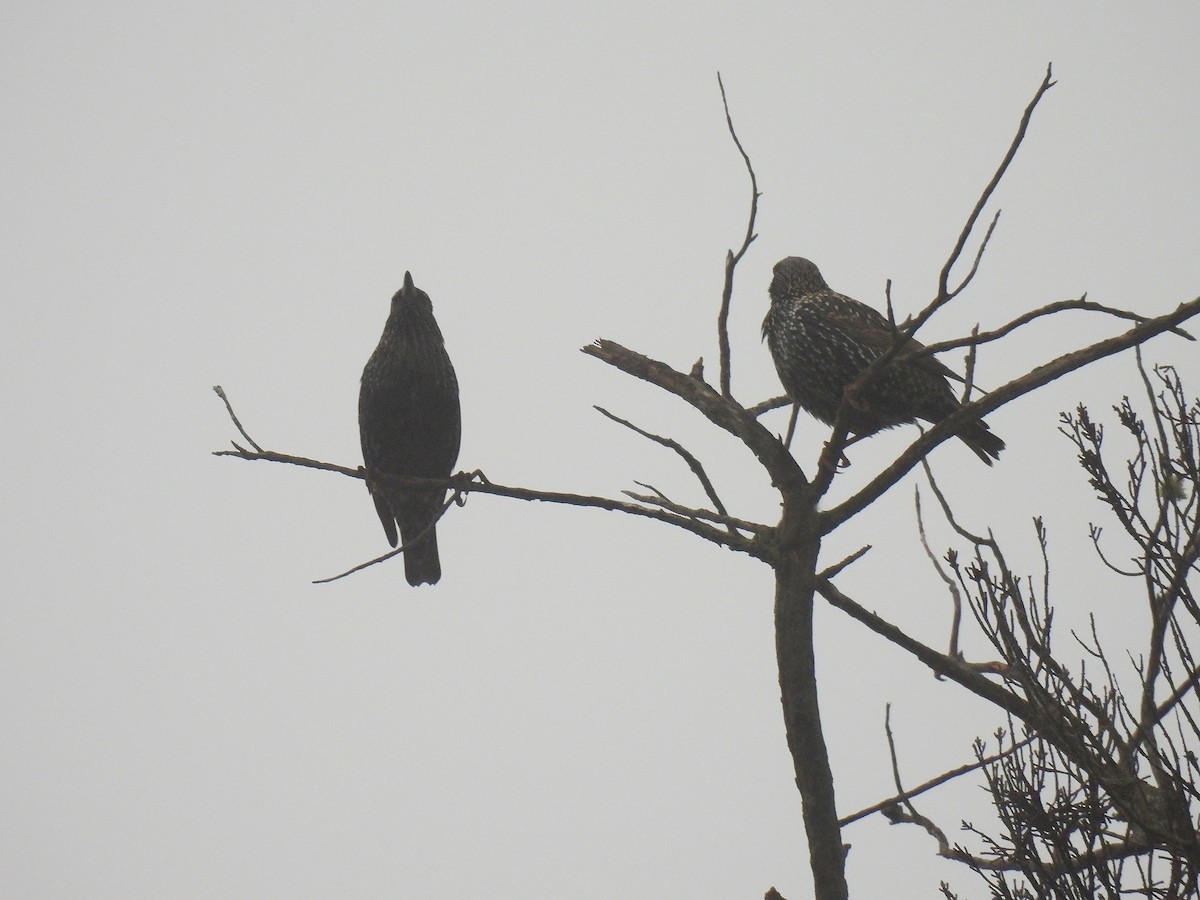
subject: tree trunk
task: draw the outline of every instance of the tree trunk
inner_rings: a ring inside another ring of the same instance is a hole
[[[832,775],[821,725],[817,691],[813,634],[813,615],[816,563],[821,540],[812,504],[801,498],[785,498],[783,518],[778,529],[779,544],[775,567],[776,579],[775,621],[777,658],[786,734],[799,788],[817,900],[846,900],[848,892],[844,868],[845,855],[838,824]]]

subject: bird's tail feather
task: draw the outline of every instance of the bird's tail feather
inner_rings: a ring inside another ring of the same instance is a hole
[[[992,465],[1006,445],[1004,441],[992,432],[983,420],[976,420],[963,428],[958,434],[962,441],[987,465]]]
[[[436,529],[433,516],[426,513],[419,516],[405,516],[400,522],[400,531],[401,543],[404,548],[404,560],[406,579],[410,585],[415,586],[422,584],[436,584],[441,576],[440,560],[437,541]]]
[[[408,583],[413,586],[424,584],[435,584],[440,580],[441,574],[440,561],[435,532],[431,530],[429,534],[418,543],[406,548],[404,555],[405,572]]]

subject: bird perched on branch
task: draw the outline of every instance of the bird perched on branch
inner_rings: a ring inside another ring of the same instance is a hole
[[[359,427],[367,484],[390,545],[397,546],[397,524],[404,552],[406,578],[410,585],[438,583],[441,573],[435,525],[447,492],[444,488],[429,490],[400,487],[379,476],[448,479],[456,462],[460,444],[461,426],[458,383],[427,294],[415,287],[410,273],[406,272],[403,287],[393,296],[389,315],[378,345],[363,370],[359,400]]]
[[[790,399],[821,421],[832,426],[841,407],[847,430],[858,438],[918,419],[938,423],[962,407],[946,379],[963,380],[931,355],[887,364],[860,383],[859,378],[871,363],[892,348],[897,331],[876,309],[830,289],[815,264],[801,257],[787,257],[776,264],[769,292],[772,303],[761,327],[783,386]],[[962,423],[956,434],[989,466],[1006,444],[979,418]],[[910,338],[901,349],[903,353],[923,349],[921,344]]]

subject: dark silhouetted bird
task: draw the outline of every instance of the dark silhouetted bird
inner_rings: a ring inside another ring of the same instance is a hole
[[[854,384],[868,366],[892,347],[895,331],[887,319],[871,307],[830,289],[815,264],[801,257],[787,257],[776,264],[770,290],[771,305],[762,327],[781,382],[790,399],[821,421],[832,426],[845,395],[844,420],[848,431],[860,438],[919,418],[937,424],[961,407],[946,378],[962,379],[931,356],[885,365],[863,387]],[[989,466],[1006,445],[980,418],[962,424],[956,434]],[[922,344],[910,338],[904,350],[921,350]]]
[[[458,455],[461,432],[458,382],[427,294],[415,287],[410,273],[406,272],[403,287],[393,296],[389,315],[378,345],[363,370],[359,400],[360,437],[368,485],[389,543],[397,547],[397,524],[403,547],[406,577],[410,585],[433,584],[440,580],[441,570],[434,524],[446,496],[446,489],[422,490],[395,487],[379,479],[379,474],[438,479],[449,478]]]

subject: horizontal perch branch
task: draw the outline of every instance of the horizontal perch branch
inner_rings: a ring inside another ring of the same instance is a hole
[[[456,490],[462,493],[481,493],[527,501],[537,501],[601,509],[654,519],[686,530],[713,543],[766,560],[767,551],[763,544],[741,533],[738,529],[764,534],[773,532],[771,526],[754,523],[706,510],[692,510],[685,514],[604,497],[533,489],[476,480],[471,474],[461,473],[449,479],[395,478],[398,483],[413,487],[440,487]],[[212,455],[232,457],[250,461],[264,461],[282,463],[332,472],[360,479],[364,477],[363,470],[277,452],[237,449],[216,451]],[[708,521],[725,526],[722,530]],[[380,475],[381,480],[392,476]]]

